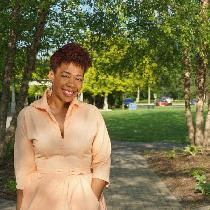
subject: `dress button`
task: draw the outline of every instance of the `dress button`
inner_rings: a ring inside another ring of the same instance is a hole
[[[71,169],[73,170],[70,170],[70,174],[73,175],[79,175],[80,174],[79,170],[75,169]]]
[[[71,171],[70,173],[73,175],[76,175],[76,171],[72,170]]]
[[[39,173],[37,174],[38,178],[41,178],[43,176]]]

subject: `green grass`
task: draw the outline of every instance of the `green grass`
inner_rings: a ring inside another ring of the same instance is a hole
[[[187,128],[185,122],[184,108],[162,107],[157,107],[152,110],[145,109],[141,109],[133,111],[125,110],[116,110],[108,112],[103,112],[103,114],[110,136],[112,140],[128,141],[151,142],[168,142],[187,143]]]

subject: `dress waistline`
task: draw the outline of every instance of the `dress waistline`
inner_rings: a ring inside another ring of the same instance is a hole
[[[80,175],[87,174],[91,173],[91,169],[89,167],[88,169],[82,168],[77,168],[61,169],[50,169],[42,168],[38,168],[37,171],[37,173],[41,174],[45,174],[54,173],[58,174],[73,175]]]

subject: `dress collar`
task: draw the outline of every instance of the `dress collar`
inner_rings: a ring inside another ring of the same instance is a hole
[[[42,97],[42,98],[39,99],[31,103],[30,106],[32,106],[38,109],[43,109],[49,112],[50,112],[50,108],[48,103],[47,100],[47,96],[50,96],[52,94],[52,90],[46,89]],[[73,106],[75,106],[80,107],[81,105],[81,103],[77,100],[76,96],[69,106],[69,108],[68,109]]]

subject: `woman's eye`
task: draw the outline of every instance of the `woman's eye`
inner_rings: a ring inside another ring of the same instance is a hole
[[[62,77],[69,78],[69,76],[67,75],[62,75]]]
[[[82,82],[83,80],[83,78],[77,78],[75,79]]]

